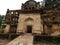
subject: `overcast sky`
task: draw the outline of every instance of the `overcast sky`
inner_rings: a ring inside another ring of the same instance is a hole
[[[5,15],[7,10],[8,9],[13,10],[17,9],[21,9],[21,4],[27,1],[28,0],[0,0],[0,13],[1,15]],[[40,1],[39,2],[43,0],[36,0],[37,2]]]

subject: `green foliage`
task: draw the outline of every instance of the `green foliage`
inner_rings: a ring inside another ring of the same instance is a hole
[[[39,43],[37,42],[41,43],[45,43],[56,44],[60,44],[60,36],[38,36],[40,37],[35,36],[34,39],[34,43]]]
[[[4,16],[2,15],[0,15],[0,33],[2,30],[1,26],[2,22]]]
[[[1,27],[3,16],[0,15],[0,27]]]
[[[47,9],[51,9],[58,8],[60,5],[59,1],[57,0],[52,0],[54,1],[49,0],[45,0],[45,8]]]

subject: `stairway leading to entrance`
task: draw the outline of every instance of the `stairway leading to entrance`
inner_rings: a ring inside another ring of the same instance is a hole
[[[5,45],[33,45],[33,35],[29,33],[21,35],[13,40],[7,44]]]

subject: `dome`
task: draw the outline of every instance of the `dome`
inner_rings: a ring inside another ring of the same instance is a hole
[[[40,3],[33,0],[29,0],[27,1],[23,4],[22,5],[22,9],[25,10],[30,10],[35,9],[33,10],[40,8]]]

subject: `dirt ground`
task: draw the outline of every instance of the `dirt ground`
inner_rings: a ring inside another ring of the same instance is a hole
[[[0,45],[5,45],[10,42],[6,39],[0,39]]]

